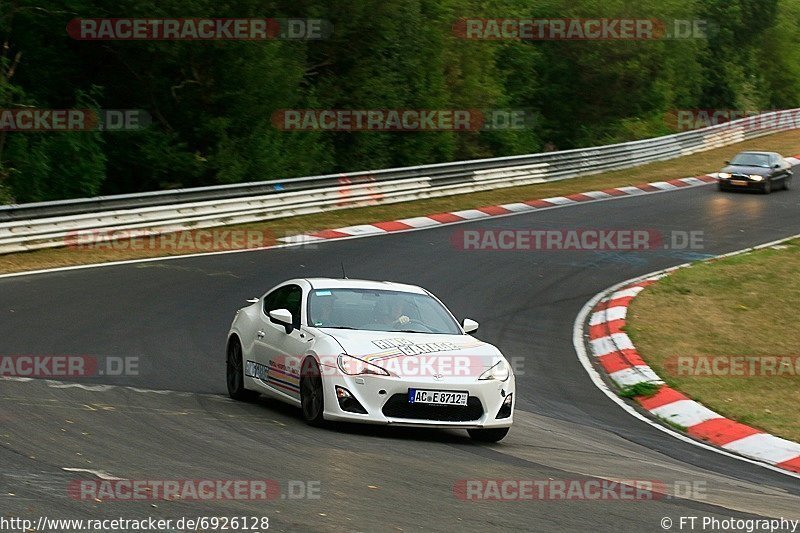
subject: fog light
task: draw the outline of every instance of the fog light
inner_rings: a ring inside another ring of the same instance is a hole
[[[500,419],[507,418],[511,416],[513,402],[512,398],[513,394],[509,394],[509,395],[505,397],[500,409],[497,414],[496,419]]]
[[[350,391],[340,386],[336,386],[335,389],[338,402],[340,407],[343,411],[361,414],[367,414],[366,410],[355,398]]]

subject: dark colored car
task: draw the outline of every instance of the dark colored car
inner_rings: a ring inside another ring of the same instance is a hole
[[[766,194],[777,188],[789,189],[792,173],[792,165],[779,154],[774,152],[755,152],[748,151],[739,153],[731,160],[726,162],[727,166],[718,173],[718,184],[719,190],[756,189]]]

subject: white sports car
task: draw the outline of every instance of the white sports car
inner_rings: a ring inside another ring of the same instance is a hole
[[[496,442],[504,438],[513,422],[515,379],[510,365],[497,348],[468,335],[478,329],[478,323],[466,318],[462,326],[436,297],[420,287],[388,282],[319,278],[290,280],[278,285],[261,298],[250,300],[250,305],[238,311],[228,334],[226,372],[229,395],[236,400],[251,400],[264,394],[301,407],[304,419],[311,425],[340,421],[424,427],[465,428],[476,441]]]

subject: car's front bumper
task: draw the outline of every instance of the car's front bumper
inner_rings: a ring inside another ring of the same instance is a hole
[[[513,413],[516,399],[513,373],[504,383],[496,380],[458,379],[439,381],[426,378],[410,379],[369,375],[363,376],[349,376],[338,373],[333,376],[324,376],[325,406],[324,416],[326,420],[418,427],[457,428],[495,428],[510,427],[513,422]],[[408,392],[411,388],[450,391],[466,391],[469,395],[468,406],[431,406],[408,403]],[[364,414],[347,411],[340,406],[336,391],[337,386],[346,389],[368,413]],[[502,418],[497,418],[506,397],[512,395],[510,416]]]
[[[757,181],[749,178],[744,178],[734,177],[736,178],[719,179],[719,185],[721,188],[735,190],[739,189],[743,190],[752,189],[762,190],[765,186],[766,180]]]

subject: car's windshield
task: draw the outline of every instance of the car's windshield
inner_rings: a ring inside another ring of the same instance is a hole
[[[435,299],[425,294],[386,290],[358,289],[316,289],[311,291],[308,298],[308,325],[319,327],[381,331],[449,334],[461,334],[460,329],[448,311]]]
[[[769,167],[769,156],[765,154],[745,153],[740,153],[731,160],[732,165],[764,167]]]

